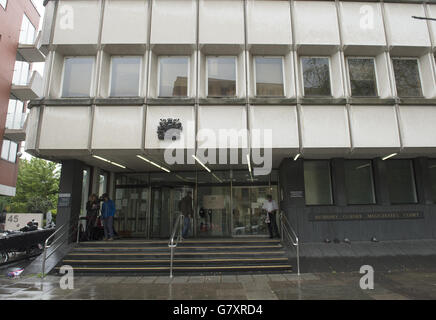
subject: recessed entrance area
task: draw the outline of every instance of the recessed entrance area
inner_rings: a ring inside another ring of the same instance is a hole
[[[277,172],[273,171],[270,175],[253,177],[246,171],[227,170],[229,171],[215,171],[213,176],[207,172],[199,171],[164,173],[147,173],[117,174],[116,179],[114,200],[116,208],[114,227],[120,236],[130,238],[169,238],[175,221],[181,213],[180,202],[188,193],[192,192],[192,207],[194,212],[188,237],[205,238],[254,236],[265,237],[268,233],[262,208],[267,195],[271,194],[277,202]]]

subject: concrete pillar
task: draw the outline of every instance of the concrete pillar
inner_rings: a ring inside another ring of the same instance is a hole
[[[62,166],[59,189],[59,200],[57,212],[56,223],[57,229],[67,224],[69,232],[67,232],[71,235],[69,242],[74,241],[77,234],[72,234],[72,230],[76,230],[80,214],[82,197],[83,173],[83,163],[76,160],[62,161]],[[66,238],[67,234],[64,235]]]

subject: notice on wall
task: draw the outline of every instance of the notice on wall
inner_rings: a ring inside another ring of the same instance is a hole
[[[122,205],[123,207],[127,207],[128,205],[128,199],[123,199],[122,201]]]
[[[43,214],[41,213],[36,214],[30,213],[7,213],[6,218],[5,226],[5,230],[17,231],[18,230],[26,226],[28,222],[30,222],[33,220],[38,223],[38,227],[41,228],[42,226],[43,218]]]
[[[116,210],[121,210],[122,208],[122,204],[121,200],[116,200],[115,202]]]
[[[70,207],[71,205],[71,194],[69,193],[59,193],[58,198],[58,207]]]
[[[304,196],[304,192],[302,191],[290,191],[290,197],[293,198],[303,198]]]
[[[225,207],[225,196],[223,195],[207,195],[203,196],[203,207],[206,209],[224,209]]]

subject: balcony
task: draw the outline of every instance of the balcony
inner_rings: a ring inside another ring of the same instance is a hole
[[[6,119],[6,123],[4,137],[6,139],[18,143],[25,141],[26,137],[27,115],[26,113],[21,113],[19,114],[8,114]]]
[[[33,100],[38,98],[42,96],[43,92],[43,80],[40,74],[36,71],[34,71],[29,79],[26,84],[12,84],[11,91],[11,95],[12,95],[19,100],[23,101]]]
[[[24,61],[29,63],[44,62],[45,62],[46,58],[44,54],[41,49],[41,33],[40,31],[34,43],[29,44],[19,43],[18,47],[17,52],[16,60],[20,61]]]

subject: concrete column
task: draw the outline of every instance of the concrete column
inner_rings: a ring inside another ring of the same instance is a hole
[[[344,158],[336,158],[331,161],[332,178],[333,182],[332,187],[333,185],[333,197],[335,205],[340,206],[347,206],[347,200],[345,183],[345,179]]]
[[[388,181],[387,170],[385,161],[378,158],[373,161],[374,165],[374,181],[375,185],[376,201],[378,205],[390,205],[390,201],[388,185]]]
[[[414,158],[413,162],[415,174],[415,182],[417,191],[418,199],[419,204],[433,204],[432,193],[432,188],[430,175],[428,163],[428,158],[424,157]]]
[[[92,176],[91,190],[91,194],[94,193],[98,195],[98,196],[102,196],[99,193],[99,183],[100,169],[97,167],[92,167],[92,173],[91,178]]]
[[[76,160],[62,161],[62,168],[59,188],[60,200],[58,204],[56,223],[57,228],[60,228],[65,225],[67,225],[70,234],[72,230],[76,230],[80,214],[82,197],[83,173],[83,163]],[[75,241],[75,235],[71,235],[69,242]],[[66,233],[63,237],[67,237]]]

